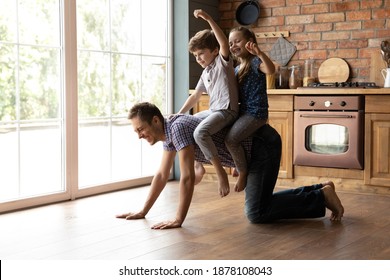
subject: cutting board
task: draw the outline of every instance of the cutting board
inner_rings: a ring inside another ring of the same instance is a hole
[[[318,71],[318,78],[320,83],[324,83],[345,82],[348,80],[350,72],[349,67],[346,61],[340,58],[329,58],[322,63]]]
[[[375,82],[376,86],[383,87],[384,85],[384,79],[381,73],[381,69],[387,68],[386,67],[385,62],[383,61],[380,49],[377,49],[372,52],[371,56],[370,73],[370,82]]]

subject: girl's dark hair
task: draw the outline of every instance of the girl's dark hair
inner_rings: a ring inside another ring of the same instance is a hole
[[[146,122],[151,125],[153,117],[156,116],[159,118],[162,123],[164,123],[164,118],[161,112],[157,106],[148,102],[143,102],[135,104],[129,111],[128,118],[128,119],[132,119],[136,117],[138,117],[141,121]]]
[[[208,29],[197,32],[190,40],[189,43],[189,51],[192,53],[198,50],[204,49],[208,49],[212,51],[220,47],[218,42],[213,31],[209,29]]]
[[[237,74],[238,82],[241,83],[246,74],[249,72],[251,65],[251,60],[255,56],[249,53],[246,57],[241,57],[237,58],[238,61],[240,65],[239,70]],[[255,43],[257,43],[256,37],[254,33],[249,29],[245,27],[241,26],[231,29],[230,33],[235,32],[241,32],[243,36],[247,41],[251,41]]]

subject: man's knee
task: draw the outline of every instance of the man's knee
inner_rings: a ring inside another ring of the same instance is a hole
[[[246,193],[247,197],[246,196],[244,211],[247,218],[250,222],[256,224],[267,223],[267,214],[264,208],[262,207],[261,206],[261,202],[253,199],[253,197],[249,197],[247,196],[251,194]]]
[[[251,202],[247,200],[245,203],[245,206],[244,211],[247,218],[251,223],[257,223],[258,218],[260,215],[258,207],[257,207],[251,203]]]
[[[246,211],[246,216],[249,221],[250,222],[254,224],[262,224],[270,222],[268,220],[268,219],[257,210],[258,211]]]

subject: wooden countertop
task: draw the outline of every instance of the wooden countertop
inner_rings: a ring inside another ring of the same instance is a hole
[[[296,89],[268,89],[267,91],[268,95],[323,95],[321,94],[330,95],[347,95],[351,94],[360,95],[390,95],[390,88],[315,88],[301,87]]]

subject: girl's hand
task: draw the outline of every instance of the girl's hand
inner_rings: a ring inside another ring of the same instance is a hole
[[[258,56],[261,52],[257,44],[251,41],[248,41],[245,46],[246,50],[253,55],[254,55]]]

